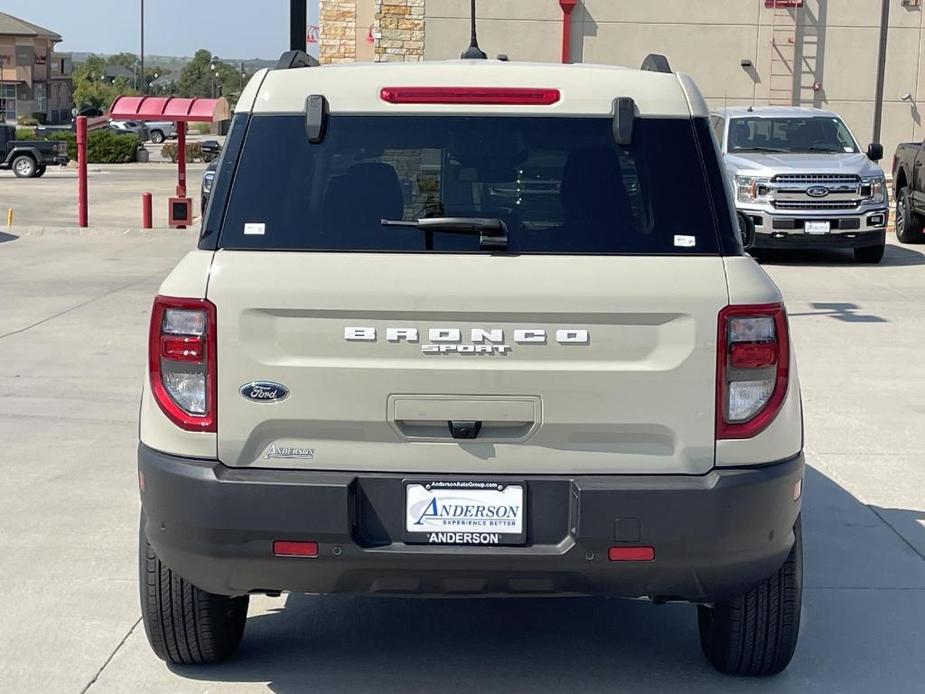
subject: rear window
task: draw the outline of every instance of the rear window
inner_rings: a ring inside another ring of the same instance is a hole
[[[269,115],[251,117],[226,207],[218,246],[225,249],[403,252],[480,252],[478,237],[382,225],[380,220],[413,220],[432,217],[473,217],[502,219],[508,229],[510,253],[669,254],[719,254],[714,212],[692,120],[637,118],[632,145],[623,148],[614,143],[611,118],[404,116],[331,116],[323,143],[312,144],[307,140],[304,116]]]

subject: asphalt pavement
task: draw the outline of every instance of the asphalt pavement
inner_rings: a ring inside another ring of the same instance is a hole
[[[882,265],[863,267],[841,252],[772,257],[764,265],[786,293],[803,390],[809,470],[805,492],[806,590],[801,640],[793,664],[781,677],[744,681],[715,674],[699,654],[694,607],[596,599],[427,600],[395,598],[285,596],[253,599],[244,640],[234,661],[215,667],[169,667],[151,655],[140,624],[136,577],[138,502],[135,456],[139,392],[144,374],[147,314],[160,280],[195,242],[195,231],[128,232],[116,229],[78,233],[51,230],[18,236],[15,228],[0,238],[0,568],[0,692],[376,692],[783,692],[925,692],[925,399],[922,347],[925,339],[925,247],[890,245]],[[24,182],[0,180],[0,191]],[[115,176],[99,172],[93,184]]]
[[[168,198],[176,195],[177,179],[177,166],[168,162],[153,162],[145,164],[88,165],[88,218],[91,227],[126,228],[140,228],[142,224],[142,195],[147,192],[153,195],[153,225],[157,228],[167,228]],[[72,167],[50,167],[42,178],[18,179],[12,172],[0,171],[0,225],[5,223],[8,209],[13,209],[14,228],[52,228],[77,226],[77,169]],[[199,216],[201,179],[207,165],[198,162],[187,165],[187,195],[193,199],[194,218]]]

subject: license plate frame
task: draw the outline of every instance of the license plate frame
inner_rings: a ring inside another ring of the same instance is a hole
[[[521,480],[494,480],[410,479],[404,480],[402,533],[404,542],[410,544],[466,546],[514,546],[526,544],[527,530],[527,484]],[[507,515],[513,506],[517,506],[517,513],[511,517]],[[479,507],[485,509],[476,517]],[[487,511],[490,505],[495,511]]]
[[[804,221],[804,232],[810,235],[824,235],[830,233],[831,229],[831,221],[826,220],[824,221]]]

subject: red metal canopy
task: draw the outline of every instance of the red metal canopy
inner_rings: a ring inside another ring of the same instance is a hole
[[[142,96],[121,96],[116,98],[111,107],[109,117],[118,120],[153,121],[176,121],[218,122],[230,119],[230,108],[226,99],[190,98]]]

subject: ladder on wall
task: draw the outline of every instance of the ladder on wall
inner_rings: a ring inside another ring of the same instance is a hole
[[[768,106],[790,106],[799,100],[800,86],[797,82],[801,70],[797,70],[795,76],[795,66],[797,62],[797,31],[802,3],[788,0],[763,0],[764,7],[771,9],[769,58],[768,81]]]

